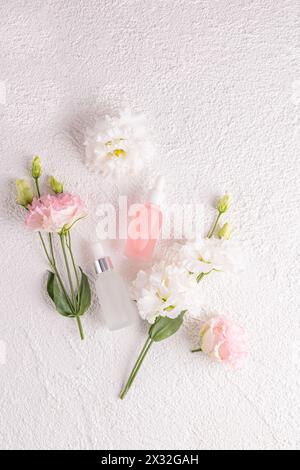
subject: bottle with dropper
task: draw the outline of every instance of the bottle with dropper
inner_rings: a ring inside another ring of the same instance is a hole
[[[128,236],[125,248],[125,256],[130,257],[137,258],[144,261],[151,261],[155,247],[159,237],[162,225],[162,213],[160,207],[162,199],[164,180],[161,176],[157,178],[155,186],[149,193],[147,198],[147,202],[140,204],[134,214],[134,218],[130,221],[128,229]]]
[[[102,315],[106,325],[111,330],[117,330],[129,326],[134,323],[137,314],[137,310],[135,304],[130,298],[129,293],[121,276],[114,269],[110,257],[104,254],[101,243],[95,243],[93,246],[94,262],[97,278],[95,284],[96,292],[101,305]]]

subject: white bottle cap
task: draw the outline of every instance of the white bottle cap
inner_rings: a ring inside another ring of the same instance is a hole
[[[164,178],[161,176],[159,176],[156,180],[154,187],[150,190],[148,197],[148,201],[154,204],[158,204],[157,205],[161,204],[163,198]]]

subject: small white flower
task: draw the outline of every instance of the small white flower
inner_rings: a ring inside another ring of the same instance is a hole
[[[154,323],[155,319],[160,316],[175,318],[184,310],[195,311],[199,311],[199,303],[202,298],[201,290],[195,283],[193,279],[185,269],[174,264],[169,264],[164,261],[153,266],[148,272],[144,271],[139,272],[134,282],[133,295],[137,300],[137,304],[141,317],[150,323]]]
[[[147,132],[144,123],[144,116],[141,114],[134,114],[127,108],[119,112],[118,116],[113,117],[107,116],[102,120],[96,123],[93,129],[88,129],[85,142],[86,150],[86,163],[89,168],[99,173],[103,176],[119,177],[137,172],[142,167],[144,159],[152,152],[152,148],[147,138]]]
[[[231,241],[225,239],[205,238],[183,246],[181,254],[183,264],[189,272],[197,276],[203,273],[207,274],[213,271],[234,272],[238,272],[242,269],[241,254],[237,246]]]

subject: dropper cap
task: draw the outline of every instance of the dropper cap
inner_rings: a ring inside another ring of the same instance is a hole
[[[148,197],[148,201],[154,204],[156,204],[158,205],[162,203],[163,196],[164,182],[164,178],[161,176],[159,176],[156,180],[154,187],[150,190]]]

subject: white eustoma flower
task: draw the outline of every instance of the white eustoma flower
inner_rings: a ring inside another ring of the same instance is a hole
[[[185,269],[174,264],[169,264],[164,261],[155,265],[148,271],[140,271],[133,285],[133,295],[137,302],[138,309],[141,317],[150,323],[154,323],[155,319],[160,316],[175,318],[184,310],[194,311],[198,311],[202,295],[199,286],[196,287],[193,279]]]
[[[86,149],[86,163],[89,169],[93,170],[99,173],[103,176],[119,177],[138,172],[142,166],[144,160],[152,151],[152,147],[149,142],[145,125],[145,120],[143,114],[134,114],[127,108],[120,111],[119,115],[113,117],[106,115],[104,119],[98,121],[92,129],[87,130],[85,143]]]
[[[232,241],[224,239],[208,238],[204,238],[187,244],[182,248],[181,255],[183,264],[189,272],[194,274],[196,277],[203,273],[207,274],[213,271],[234,272],[239,272],[242,268],[241,253],[238,247]]]

